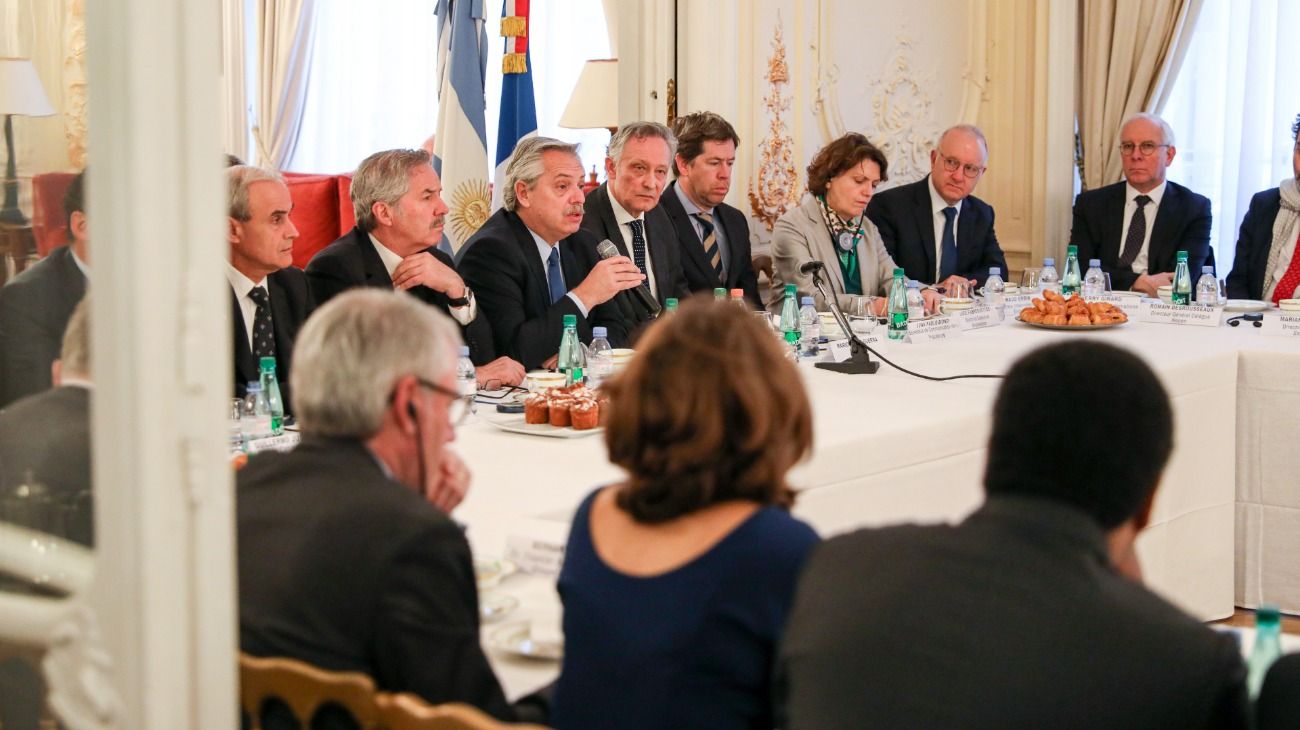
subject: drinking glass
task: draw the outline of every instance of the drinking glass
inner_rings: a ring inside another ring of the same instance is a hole
[[[856,295],[851,297],[851,306],[848,312],[850,327],[859,335],[869,334],[874,330],[878,323],[874,308],[878,297],[872,296],[860,296]]]
[[[1020,284],[1021,290],[1034,290],[1038,288],[1038,284],[1041,271],[1041,267],[1027,267],[1022,272],[1020,280]]]
[[[755,311],[753,314],[762,324],[767,331],[775,331],[775,326],[773,322],[772,315],[766,311]]]
[[[1112,292],[1112,285],[1111,274],[1108,272],[1101,272],[1104,279],[1104,292]]]
[[[956,299],[971,299],[971,287],[969,283],[965,282],[949,283],[946,289],[945,299],[953,300]]]

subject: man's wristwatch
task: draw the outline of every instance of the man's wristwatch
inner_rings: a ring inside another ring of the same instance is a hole
[[[458,298],[448,298],[448,302],[449,306],[457,308],[468,306],[473,300],[473,292],[466,284],[464,294]]]

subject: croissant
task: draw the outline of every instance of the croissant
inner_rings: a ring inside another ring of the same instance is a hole
[[[1022,310],[1019,315],[1019,319],[1024,322],[1035,323],[1042,324],[1044,316],[1042,312],[1033,307],[1029,307]]]
[[[1049,325],[1055,325],[1059,326],[1068,324],[1067,318],[1062,312],[1057,314],[1049,314],[1043,317],[1043,323]]]

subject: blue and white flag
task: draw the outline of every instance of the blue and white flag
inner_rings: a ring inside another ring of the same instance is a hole
[[[537,134],[537,123],[529,44],[529,0],[504,0],[500,33],[507,38],[503,60],[503,75],[495,167],[495,183],[493,187],[492,210],[501,208],[506,166],[518,141]]]
[[[436,11],[439,20],[438,45],[438,65],[440,77],[434,163],[443,183],[443,198],[449,208],[442,246],[454,254],[490,216],[491,197],[487,178],[488,165],[486,148],[485,91],[487,48],[483,0],[439,0]]]

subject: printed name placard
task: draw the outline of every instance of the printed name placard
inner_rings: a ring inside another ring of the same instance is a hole
[[[1003,322],[1002,312],[995,308],[984,306],[979,306],[953,313],[963,330],[968,330],[996,326]]]
[[[914,343],[947,341],[959,337],[964,330],[958,318],[946,315],[922,320],[908,322],[907,342]]]
[[[849,359],[852,355],[852,346],[850,340],[846,338],[829,342],[826,348],[827,356],[827,360],[831,362],[843,362]],[[870,347],[877,347],[881,341],[880,337],[873,335],[859,338]]]
[[[507,538],[505,557],[518,565],[523,572],[553,576],[558,575],[562,566],[565,550],[565,541],[538,536],[520,535],[512,535]]]
[[[1282,314],[1275,316],[1270,314],[1265,316],[1261,333],[1268,336],[1283,337],[1300,337],[1300,314]]]
[[[1222,319],[1223,312],[1221,308],[1190,304],[1186,305],[1176,305],[1154,300],[1143,300],[1139,314],[1140,321],[1167,324],[1218,327]]]
[[[1089,300],[1090,301],[1110,303],[1120,309],[1131,318],[1140,315],[1143,298],[1135,296],[1125,296],[1112,293],[1106,293]]]
[[[285,452],[290,451],[300,443],[301,439],[300,434],[296,432],[287,432],[280,435],[251,440],[247,444],[247,453],[254,454],[266,451],[278,451]]]

